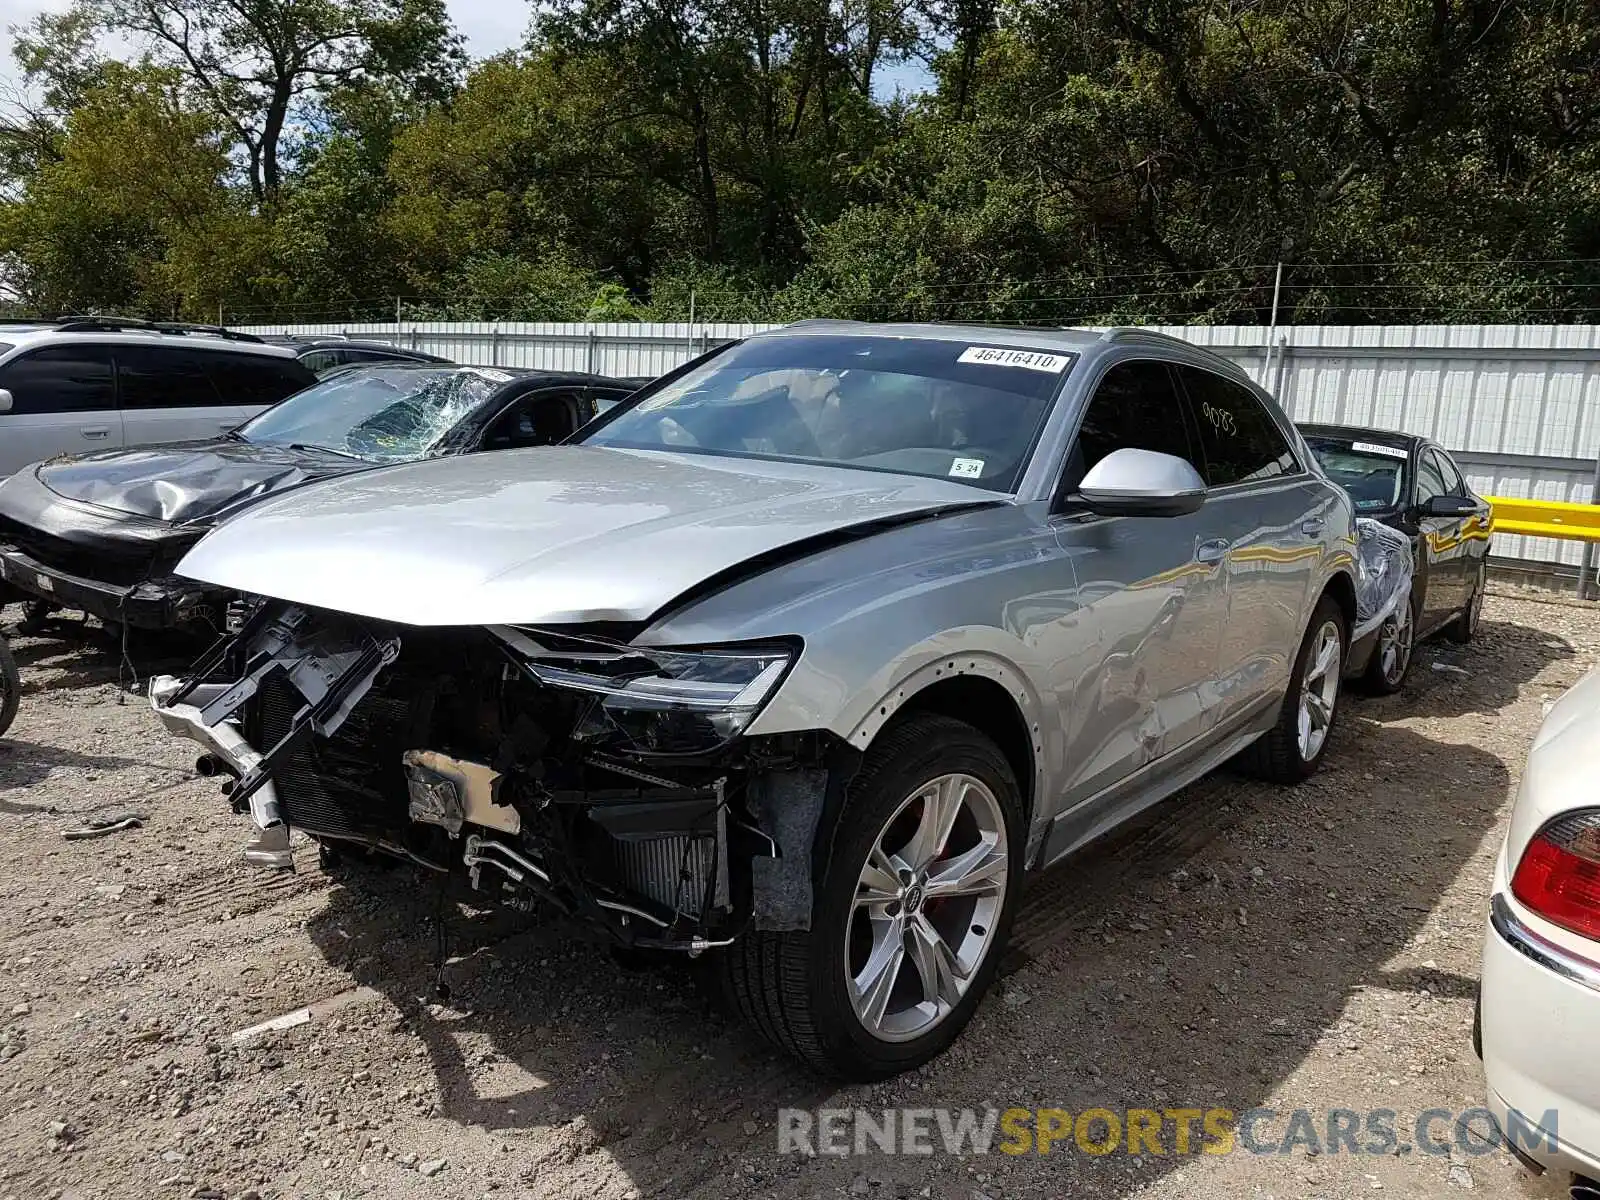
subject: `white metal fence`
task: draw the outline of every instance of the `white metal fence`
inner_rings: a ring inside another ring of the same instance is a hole
[[[1259,326],[1189,326],[1158,328],[1232,358],[1275,394],[1295,420],[1365,424],[1429,435],[1454,453],[1475,489],[1486,494],[1579,502],[1592,501],[1600,446],[1600,325],[1552,326],[1295,326],[1273,333]],[[261,326],[253,332],[332,333],[386,341],[473,363],[578,370],[625,377],[657,375],[716,344],[772,326],[716,323],[431,323]],[[1583,552],[1576,543],[1498,535],[1493,546],[1497,556],[1576,566]]]

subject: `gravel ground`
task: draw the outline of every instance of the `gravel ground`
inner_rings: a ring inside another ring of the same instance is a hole
[[[683,974],[626,971],[564,930],[451,907],[450,1004],[433,1003],[437,897],[406,868],[322,870],[303,846],[298,874],[267,875],[238,858],[245,831],[210,782],[192,776],[193,748],[161,734],[141,703],[119,693],[117,657],[68,637],[14,640],[27,694],[0,760],[0,1197],[519,1197],[570,1196],[1167,1197],[1349,1197],[1384,1190],[1404,1196],[1558,1196],[1501,1153],[1171,1155],[1086,1155],[1065,1145],[1048,1155],[810,1157],[776,1153],[779,1108],[1276,1108],[1267,1138],[1281,1138],[1290,1111],[1395,1109],[1402,1134],[1426,1108],[1469,1109],[1484,1098],[1469,1031],[1487,885],[1518,775],[1542,708],[1600,657],[1600,609],[1496,597],[1475,646],[1427,645],[1403,695],[1347,703],[1324,771],[1298,790],[1272,790],[1224,774],[1204,781],[1030,889],[1002,981],[952,1052],[924,1071],[878,1086],[835,1089],[810,1078],[704,1002]],[[89,841],[63,841],[62,831],[127,811],[147,814],[144,827]],[[240,1041],[234,1032],[308,1004],[309,1022]]]

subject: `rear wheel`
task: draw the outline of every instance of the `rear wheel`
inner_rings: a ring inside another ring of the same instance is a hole
[[[960,1033],[992,982],[1017,902],[1024,821],[1019,788],[1000,750],[976,729],[947,717],[919,713],[882,735],[853,781],[834,829],[828,861],[815,895],[809,931],[750,931],[726,952],[722,962],[725,987],[735,1007],[770,1040],[823,1073],[859,1080],[878,1079],[921,1066],[942,1052]]]
[[[1348,636],[1343,612],[1331,596],[1324,596],[1316,607],[1301,645],[1276,724],[1240,755],[1240,765],[1259,777],[1281,783],[1296,783],[1313,774],[1325,753],[1337,715]]]
[[[4,734],[14,719],[20,700],[21,686],[19,673],[8,643],[0,636],[0,735]]]
[[[1392,694],[1400,690],[1408,673],[1412,657],[1416,624],[1413,604],[1409,600],[1379,627],[1378,639],[1362,681],[1366,690],[1381,695]]]
[[[1449,623],[1447,633],[1451,641],[1461,644],[1467,644],[1473,641],[1478,634],[1481,621],[1482,610],[1486,594],[1486,566],[1479,564],[1471,596],[1467,604],[1458,616]]]

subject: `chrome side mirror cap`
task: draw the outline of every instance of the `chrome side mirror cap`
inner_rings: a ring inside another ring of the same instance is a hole
[[[12,394],[7,389],[0,389],[0,414],[11,411],[14,403]]]

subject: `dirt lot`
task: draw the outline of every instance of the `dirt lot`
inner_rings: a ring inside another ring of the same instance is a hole
[[[119,695],[116,657],[65,638],[16,640],[27,695],[0,759],[0,1197],[179,1197],[867,1196],[872,1197],[1350,1197],[1383,1190],[1404,1196],[1557,1196],[1500,1153],[1225,1156],[1086,1155],[1065,1146],[1047,1156],[817,1157],[775,1153],[780,1107],[1274,1108],[1283,1114],[1261,1139],[1277,1141],[1292,1109],[1396,1109],[1402,1134],[1422,1109],[1470,1109],[1484,1094],[1468,1036],[1487,885],[1511,795],[1542,707],[1600,657],[1600,611],[1502,598],[1491,602],[1480,644],[1425,647],[1406,694],[1348,703],[1324,773],[1291,793],[1215,776],[1163,806],[1139,827],[1032,888],[1003,981],[954,1050],[925,1072],[871,1088],[824,1087],[713,1010],[680,974],[630,973],[561,930],[451,910],[450,1005],[433,1004],[436,895],[406,868],[325,874],[305,847],[297,875],[266,875],[237,856],[245,832],[210,782],[192,777],[193,748],[160,734],[140,702]],[[61,831],[128,810],[148,814],[144,828],[90,841],[64,841]],[[239,1042],[233,1032],[310,1003],[309,1023]]]

